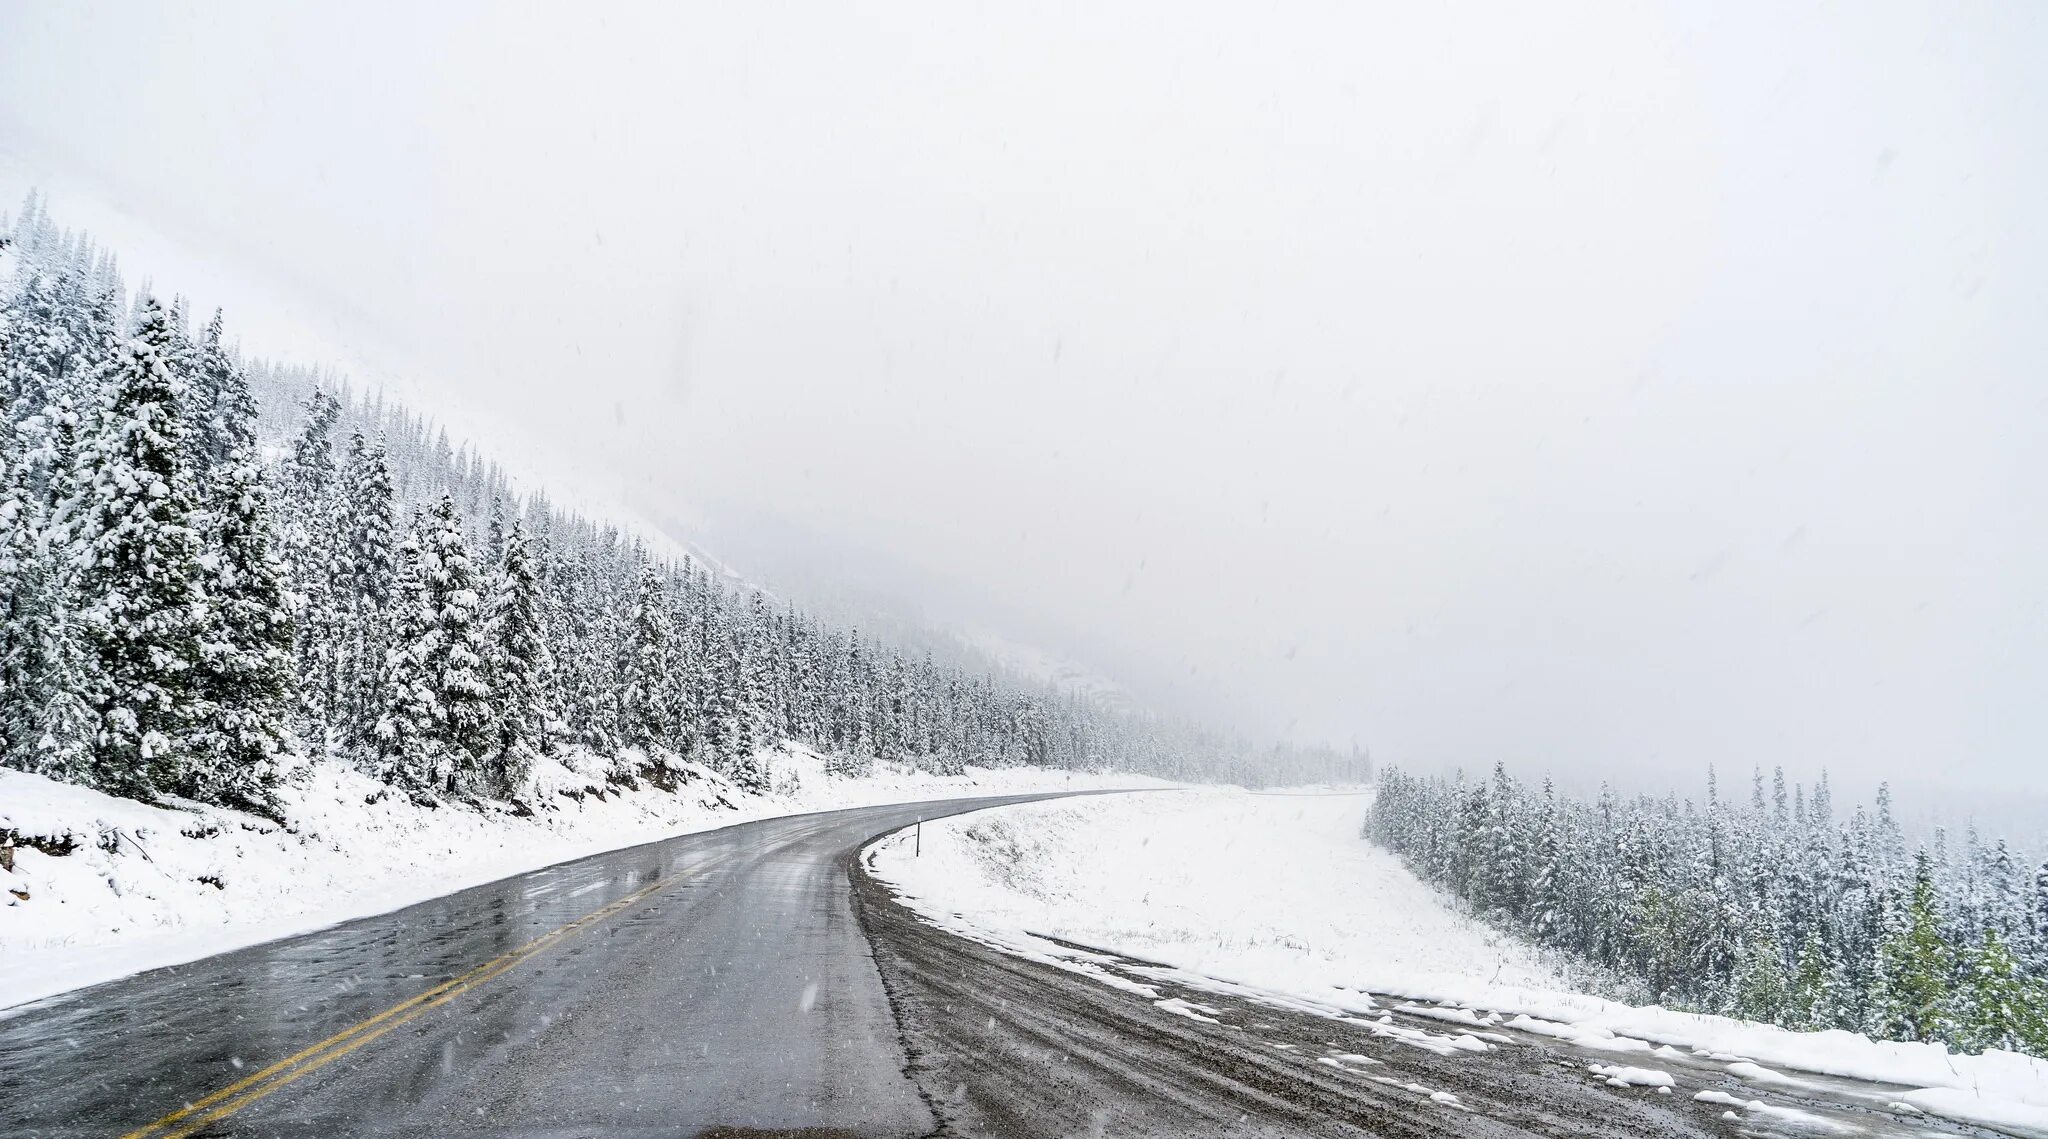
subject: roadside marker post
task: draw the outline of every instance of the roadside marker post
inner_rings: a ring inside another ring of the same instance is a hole
[[[921,816],[916,821],[915,836],[914,857],[921,857]]]

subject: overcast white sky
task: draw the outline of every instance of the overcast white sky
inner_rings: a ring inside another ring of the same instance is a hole
[[[521,466],[692,524],[767,575],[863,573],[941,617],[1051,644],[1157,699],[1298,739],[1367,743],[1383,760],[1615,773],[1765,765],[2048,791],[2048,120],[2048,8],[2038,5],[824,4],[561,5],[346,4],[323,13],[252,3],[0,5],[0,142],[11,179],[105,202],[233,267],[246,312],[288,304]]]

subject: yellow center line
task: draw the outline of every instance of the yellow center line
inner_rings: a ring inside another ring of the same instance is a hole
[[[609,918],[677,880],[680,874],[671,874],[453,979],[399,1003],[267,1067],[126,1134],[120,1139],[181,1139],[236,1112],[421,1015],[510,970],[582,928]]]

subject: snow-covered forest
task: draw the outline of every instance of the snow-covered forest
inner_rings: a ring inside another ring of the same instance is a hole
[[[0,303],[0,400],[6,407],[0,485],[0,764],[140,799],[174,796],[270,812],[274,787],[316,756],[354,763],[417,800],[516,799],[537,756],[572,747],[615,759],[613,779],[661,783],[696,761],[750,788],[765,782],[759,749],[786,738],[817,747],[845,774],[882,759],[948,772],[967,764],[1105,768],[1256,783],[1328,775],[1338,758],[1321,750],[1255,749],[1240,739],[1012,677],[989,662],[933,659],[826,624],[683,556],[667,556],[621,530],[513,492],[505,473],[405,409],[355,398],[307,368],[241,360],[220,313],[195,322],[184,301],[145,289],[130,299],[112,252],[57,226],[33,194],[11,226]]]
[[[1967,830],[1959,843],[1940,828],[1911,851],[1886,789],[1871,806],[1838,807],[1825,777],[1811,789],[1756,771],[1746,795],[1725,796],[1710,776],[1705,804],[1674,796],[1623,798],[1604,788],[1592,802],[1559,796],[1548,779],[1533,793],[1497,765],[1490,779],[1424,778],[1396,770],[1383,771],[1365,833],[1493,922],[1611,973],[1634,991],[1619,994],[1803,1030],[1846,1029],[1889,1040],[1937,1041],[1967,1052],[2003,1049],[2048,1057],[2048,860],[2036,865],[2008,843]]]

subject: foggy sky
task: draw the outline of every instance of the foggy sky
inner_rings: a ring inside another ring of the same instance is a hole
[[[2043,119],[2048,13],[2037,5],[1645,6],[746,4],[560,6],[354,5],[323,14],[256,3],[0,5],[0,151],[10,200],[27,182],[78,194],[232,268],[166,283],[228,304],[251,349],[303,359],[326,349],[559,485],[685,526],[768,580],[858,579],[931,617],[1054,648],[1113,675],[1143,698],[1293,739],[1362,744],[1389,762],[1624,775],[1783,763],[1795,773],[2048,788],[2048,518],[2048,122]]]

